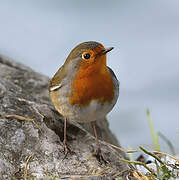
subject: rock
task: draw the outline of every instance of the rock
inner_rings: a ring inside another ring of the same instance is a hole
[[[9,59],[3,56],[0,56],[0,179],[62,179],[76,178],[91,179],[103,179],[106,177],[117,177],[116,174],[120,174],[122,176],[124,172],[128,171],[127,165],[118,159],[125,155],[121,151],[114,149],[101,140],[102,151],[105,158],[108,162],[107,164],[100,164],[94,156],[92,151],[95,146],[95,139],[89,125],[83,125],[68,121],[67,126],[67,135],[68,143],[75,153],[71,154],[68,154],[64,160],[63,145],[63,117],[55,110],[50,101],[47,87],[49,82],[49,78],[36,72],[25,66]],[[102,122],[98,122],[97,125],[98,131],[101,139],[113,144],[119,145],[116,139],[109,129],[107,120],[106,119]]]

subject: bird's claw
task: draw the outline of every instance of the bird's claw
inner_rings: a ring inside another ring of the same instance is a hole
[[[101,164],[105,163],[103,164],[107,164],[108,163],[103,156],[103,155],[100,148],[98,148],[93,154],[93,156],[95,156],[99,163]]]
[[[63,149],[64,155],[63,161],[67,156],[69,152],[70,154],[74,152],[68,147],[68,146],[64,141],[64,146],[63,144],[64,148],[64,151]]]

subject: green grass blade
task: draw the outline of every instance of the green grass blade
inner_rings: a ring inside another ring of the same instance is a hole
[[[152,120],[150,113],[150,111],[148,108],[147,111],[146,111],[149,124],[149,126],[152,138],[153,142],[154,148],[156,151],[160,151],[160,149],[159,138],[158,133],[155,132]]]

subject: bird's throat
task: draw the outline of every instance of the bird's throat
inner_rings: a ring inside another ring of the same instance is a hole
[[[114,95],[114,87],[110,72],[109,71],[106,65],[106,59],[103,60],[105,61],[99,61],[89,65],[90,64],[80,64],[79,67],[78,71],[75,76],[71,84],[72,91],[72,95],[69,97],[69,101],[71,105],[75,105],[76,104],[80,106],[80,107],[83,106],[88,105],[91,101],[95,100],[99,100],[99,102],[104,103],[110,102],[113,99]]]

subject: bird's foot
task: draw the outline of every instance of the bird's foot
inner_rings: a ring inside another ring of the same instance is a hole
[[[101,164],[105,163],[103,164],[107,164],[108,163],[103,156],[103,155],[100,148],[98,146],[97,150],[94,151],[93,156],[95,156],[99,163]]]
[[[64,142],[63,145],[64,151],[63,149],[64,155],[63,161],[64,160],[70,152],[70,154],[74,153],[68,146],[66,142]]]

